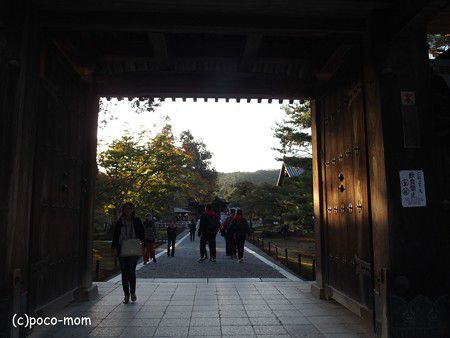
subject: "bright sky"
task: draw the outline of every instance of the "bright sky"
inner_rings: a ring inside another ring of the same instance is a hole
[[[112,99],[111,104],[117,104],[114,109],[117,120],[109,121],[105,129],[99,129],[98,139],[100,149],[104,148],[107,143],[120,136],[126,129],[137,132],[144,129],[158,130],[167,122],[163,118],[168,115],[176,137],[184,130],[190,130],[196,139],[202,139],[208,148],[213,154],[212,162],[218,172],[253,171],[261,169],[279,169],[280,165],[275,159],[278,155],[272,148],[278,146],[278,141],[273,136],[273,129],[276,122],[283,120],[284,114],[278,101],[270,103],[253,101],[249,103],[243,102],[237,103],[234,99],[227,103],[221,99],[218,103],[194,101],[180,102],[165,101],[153,112],[146,112],[138,115],[131,109],[127,100],[119,101]]]

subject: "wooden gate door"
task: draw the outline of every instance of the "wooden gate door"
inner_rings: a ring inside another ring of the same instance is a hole
[[[320,100],[323,117],[323,132],[322,149],[325,168],[324,173],[324,185],[326,233],[328,284],[336,296],[340,294],[350,298],[369,310],[372,311],[372,260],[371,233],[369,213],[367,163],[364,112],[364,104],[360,70],[349,66],[338,75],[338,79]]]
[[[71,72],[54,48],[47,55],[47,68],[41,82],[39,96],[39,104],[33,196],[30,240],[29,303],[29,310],[34,310],[63,294],[72,290],[79,285],[80,275],[80,240],[82,236],[81,218],[82,178],[82,156],[84,140],[82,129],[82,115],[85,98],[82,85]]]

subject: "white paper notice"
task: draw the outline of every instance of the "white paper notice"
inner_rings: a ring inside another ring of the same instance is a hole
[[[422,170],[403,170],[399,172],[400,176],[401,193],[402,203],[402,207],[422,207],[426,206],[426,199],[425,186],[424,175]]]

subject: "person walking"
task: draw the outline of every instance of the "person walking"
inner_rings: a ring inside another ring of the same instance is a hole
[[[198,219],[196,223],[196,229],[200,229],[200,223],[201,217],[199,218]],[[204,254],[205,255],[204,258],[207,259],[208,259],[208,257],[206,249],[205,249]],[[207,241],[207,239],[204,244],[205,244],[205,246],[206,248]],[[198,237],[200,237],[199,233],[197,232]],[[200,249],[201,247],[201,242],[200,244]]]
[[[167,227],[167,256],[170,257],[174,257],[175,251],[175,245],[177,234],[178,227],[177,226],[175,222],[176,221],[171,221]]]
[[[243,213],[241,209],[236,211],[236,215],[232,221],[230,227],[236,241],[236,244],[238,256],[238,261],[240,264],[243,260],[244,248],[246,238],[250,233],[250,229],[247,220],[243,217]]]
[[[189,224],[190,239],[191,243],[193,241],[195,241],[196,224],[195,220],[193,219],[192,218]]]
[[[206,251],[206,243],[208,243],[210,254],[210,261],[216,262],[216,235],[220,228],[220,220],[216,213],[212,210],[211,205],[207,204],[205,208],[205,213],[201,216],[200,221],[200,225],[198,231],[198,235],[200,238],[200,257],[199,262],[206,260],[205,256],[207,256]]]
[[[135,207],[133,203],[129,202],[123,205],[120,217],[116,223],[113,235],[112,243],[111,247],[113,252],[113,257],[119,257],[120,266],[122,278],[122,285],[124,293],[124,298],[123,303],[125,304],[129,303],[130,297],[133,302],[137,301],[136,292],[136,267],[139,256],[143,254],[144,248],[144,229],[141,220],[135,216]]]
[[[147,214],[146,219],[143,223],[145,240],[144,265],[148,263],[149,259],[152,259],[155,264],[156,262],[155,251],[156,231],[155,222],[152,214],[151,213]]]
[[[236,247],[234,238],[234,234],[230,231],[230,227],[231,223],[235,216],[236,210],[234,209],[230,209],[230,213],[229,214],[223,223],[222,228],[223,233],[226,245],[226,256],[233,258],[233,257],[236,253]]]

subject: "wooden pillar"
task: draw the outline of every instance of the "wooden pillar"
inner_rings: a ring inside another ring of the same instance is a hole
[[[15,99],[17,89],[17,85],[20,69],[14,60],[18,60],[19,46],[13,43],[12,39],[18,39],[20,35],[20,30],[12,30],[2,31],[0,38],[2,41],[0,47],[0,114],[2,121],[0,124],[0,152],[2,160],[0,167],[0,216],[2,220],[7,220],[10,202],[9,195],[9,190],[11,186],[11,173],[13,166],[13,146],[16,141],[15,134],[17,133],[13,127]],[[8,318],[11,311],[11,295],[12,277],[9,270],[7,270],[10,265],[6,258],[7,253],[11,244],[7,238],[9,223],[4,223],[0,228],[0,271],[5,272],[0,275],[0,315],[3,318]],[[7,335],[9,326],[6,320],[2,320],[0,326],[0,336]]]
[[[319,102],[318,100],[311,100],[312,132],[312,151],[313,155],[312,162],[313,184],[314,223],[316,252],[316,280],[311,287],[311,291],[317,298],[325,298],[325,280],[324,276],[325,272],[325,260],[323,259],[324,239],[324,230],[323,226],[324,222],[323,211],[324,206],[323,201],[322,172],[323,158],[321,142],[321,133],[322,129],[321,124],[321,118]]]
[[[438,241],[442,234],[449,234],[448,226],[438,217],[441,201],[438,193],[440,181],[444,179],[433,166],[432,150],[433,128],[433,107],[430,100],[430,74],[425,24],[416,23],[388,39],[386,32],[381,31],[383,26],[379,21],[367,35],[365,50],[364,86],[367,126],[367,138],[373,241],[373,264],[375,299],[375,315],[377,334],[381,336],[411,335],[421,332],[425,335],[429,332],[438,332],[444,336],[449,333],[448,319],[444,319],[444,309],[449,306],[449,273],[447,268],[450,263],[448,249],[444,248],[449,241]],[[409,191],[420,188],[425,198],[414,201],[408,199]],[[418,173],[423,173],[425,180],[417,179]],[[404,181],[404,175],[410,178]]]
[[[370,186],[369,194],[370,198],[373,248],[373,266],[374,304],[375,328],[379,336],[388,337],[387,300],[387,273],[389,270],[389,247],[390,243],[389,238],[389,203],[386,182],[385,151],[384,149],[385,141],[383,125],[383,118],[381,109],[380,86],[379,72],[376,66],[376,56],[375,52],[376,48],[372,37],[368,37],[366,43],[365,49],[364,72],[364,90],[367,131],[368,170]]]
[[[83,129],[85,142],[83,152],[83,170],[82,205],[82,220],[81,225],[83,228],[81,232],[82,238],[80,239],[82,259],[80,266],[81,270],[80,272],[81,280],[79,289],[75,291],[75,298],[79,300],[86,300],[94,298],[98,294],[97,286],[92,284],[92,271],[93,267],[92,259],[93,223],[95,196],[95,186],[97,169],[96,154],[99,102],[99,98],[96,93],[95,89],[91,86],[88,95],[86,106],[86,111],[83,120],[84,127]]]
[[[12,313],[25,312],[27,303],[26,294],[27,283],[30,218],[34,160],[34,144],[36,129],[36,103],[38,83],[38,51],[39,37],[35,26],[36,18],[30,8],[26,7],[19,12],[11,13],[2,37],[3,40],[0,53],[0,105],[2,120],[1,136],[2,160],[0,184],[1,191],[0,214],[3,220],[1,234],[1,262],[0,267],[2,272],[0,284],[0,314],[5,320],[0,321],[5,324],[0,327],[0,335],[20,336],[20,331],[9,326]]]

